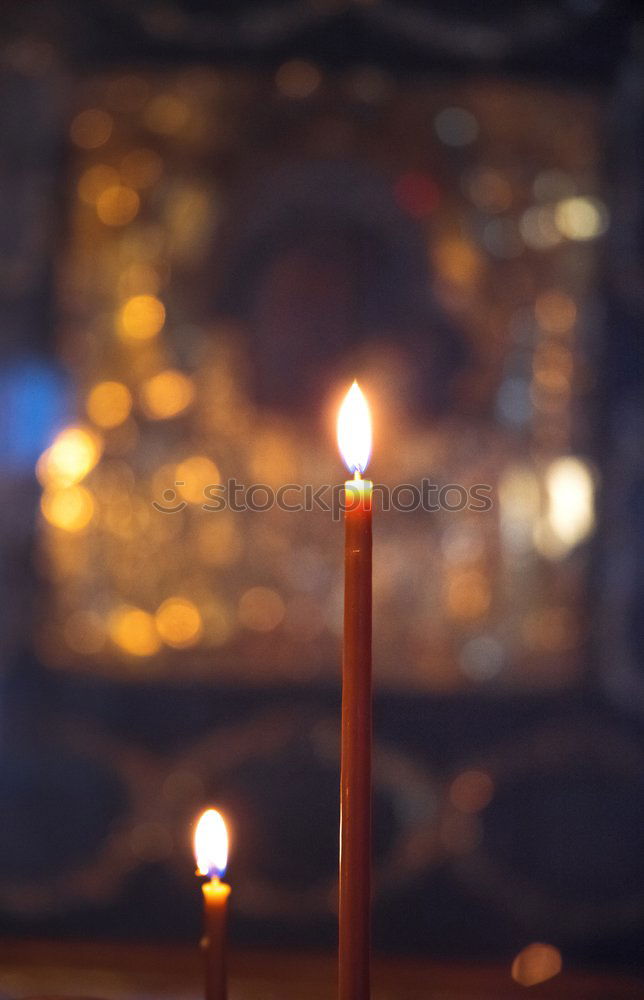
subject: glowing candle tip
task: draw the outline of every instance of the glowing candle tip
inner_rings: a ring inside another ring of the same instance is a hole
[[[372,436],[371,417],[368,403],[357,382],[355,380],[346,395],[339,410],[337,425],[338,445],[343,458],[350,471],[358,478],[365,470],[369,460],[372,446]]]
[[[211,878],[219,878],[225,873],[228,857],[228,835],[226,826],[222,816],[217,810],[211,808],[204,811],[197,822],[194,837],[194,849],[198,873]]]

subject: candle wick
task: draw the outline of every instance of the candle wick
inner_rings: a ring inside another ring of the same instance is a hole
[[[359,482],[357,481],[361,481],[361,473],[359,468],[356,468],[354,472],[354,481]]]

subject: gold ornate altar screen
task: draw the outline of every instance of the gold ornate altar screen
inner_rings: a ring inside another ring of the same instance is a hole
[[[58,347],[76,382],[78,419],[60,431],[39,463],[42,495],[41,565],[49,583],[38,649],[52,668],[143,680],[169,679],[258,684],[336,679],[341,621],[340,533],[330,489],[346,477],[334,443],[333,416],[339,396],[357,374],[372,402],[376,426],[372,477],[390,491],[378,518],[375,557],[375,662],[381,687],[435,691],[560,688],[574,682],[582,668],[584,543],[592,532],[595,473],[584,457],[588,442],[584,401],[592,386],[594,240],[607,226],[606,209],[597,196],[596,107],[590,99],[503,82],[401,84],[371,69],[326,77],[313,65],[294,60],[272,75],[199,69],[163,73],[129,72],[89,78],[79,88],[70,133],[68,172],[69,230],[59,277],[61,316]]]

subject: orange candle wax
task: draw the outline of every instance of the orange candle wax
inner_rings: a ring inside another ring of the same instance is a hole
[[[204,936],[201,942],[205,961],[205,1000],[227,1000],[227,971],[226,967],[228,898],[230,894],[230,886],[224,883],[218,878],[212,878],[202,885],[204,901]]]
[[[372,702],[371,661],[372,620],[372,483],[360,478],[368,460],[371,443],[371,428],[367,404],[355,382],[345,400],[338,421],[338,440],[346,462],[355,471],[355,478],[345,483],[345,584],[342,683],[341,774],[339,909],[339,1000],[368,1000],[370,993],[371,840],[371,724]]]

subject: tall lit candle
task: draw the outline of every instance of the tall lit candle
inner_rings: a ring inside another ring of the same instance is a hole
[[[371,682],[372,594],[372,483],[362,478],[370,456],[372,435],[369,408],[358,384],[354,382],[344,400],[338,416],[338,442],[341,453],[354,478],[345,483],[345,584],[342,683],[341,784],[339,903],[339,1000],[368,1000],[370,993],[371,830],[371,725],[372,701]]]
[[[204,934],[201,943],[205,961],[205,1000],[227,1000],[226,948],[228,899],[231,887],[221,881],[227,865],[228,855],[228,833],[220,812],[209,808],[201,816],[195,828],[194,847],[198,875],[206,877],[202,887],[204,902]]]

